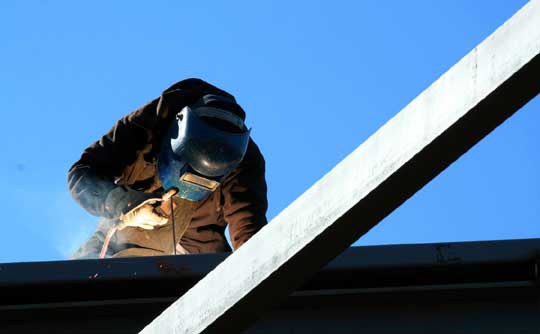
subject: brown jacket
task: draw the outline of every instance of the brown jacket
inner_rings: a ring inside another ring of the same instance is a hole
[[[127,185],[135,189],[147,192],[158,192],[163,190],[156,172],[156,160],[162,138],[175,116],[184,106],[193,104],[205,94],[233,96],[199,79],[188,79],[177,83],[163,92],[160,97],[150,102],[118,121],[110,131],[84,151],[80,160],[75,163],[68,172],[68,187],[74,199],[84,208],[92,214],[106,218],[100,224],[96,233],[79,252],[76,257],[87,256],[89,247],[94,252],[99,251],[103,237],[118,217],[118,213],[108,211],[104,203],[110,191],[118,186]],[[190,253],[201,253],[231,251],[224,237],[224,230],[228,223],[233,247],[237,249],[262,227],[266,224],[267,192],[265,177],[265,162],[256,144],[250,139],[246,154],[239,167],[228,176],[217,190],[208,199],[191,203],[190,223],[179,244]],[[166,254],[171,248],[171,223],[155,231],[129,227],[117,232],[111,248],[116,252],[135,247],[140,251],[131,254],[149,255]]]

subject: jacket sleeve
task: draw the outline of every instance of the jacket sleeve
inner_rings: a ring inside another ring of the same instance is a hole
[[[222,190],[224,202],[223,205],[224,219],[228,223],[230,236],[234,249],[237,249],[248,240],[267,223],[266,215],[267,207],[267,187],[265,179],[265,161],[256,144],[250,139],[246,155],[239,166],[227,180],[224,184]]]
[[[80,159],[70,169],[68,173],[68,188],[73,198],[85,209],[91,214],[107,218],[117,218],[121,213],[119,208],[106,206],[106,200],[108,195],[119,186],[115,184],[115,179],[121,175],[125,167],[134,162],[137,156],[137,151],[143,148],[150,139],[148,129],[155,120],[157,100],[154,100],[119,120],[108,133],[104,135],[101,139],[85,149]]]

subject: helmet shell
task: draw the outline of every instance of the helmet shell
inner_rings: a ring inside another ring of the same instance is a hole
[[[194,201],[202,200],[210,195],[217,187],[241,162],[245,154],[249,142],[250,132],[243,127],[243,131],[235,133],[219,129],[207,123],[197,114],[197,110],[186,106],[178,114],[163,140],[158,157],[158,174],[164,189],[177,188],[179,197]],[[226,110],[221,111],[225,114],[230,112]]]

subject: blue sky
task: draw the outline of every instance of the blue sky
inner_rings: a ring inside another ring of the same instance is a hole
[[[98,220],[76,205],[66,190],[66,171],[79,157],[84,148],[104,134],[116,120],[151,99],[174,82],[189,77],[199,77],[233,93],[246,110],[253,136],[266,157],[270,207],[267,217],[272,218],[320,178],[430,84],[517,11],[526,1],[495,0],[469,1],[238,1],[230,2],[126,1],[0,1],[0,133],[2,137],[0,173],[4,187],[0,195],[3,231],[0,235],[0,262],[51,260],[63,259],[93,231]],[[366,235],[356,245],[503,239],[540,237],[540,199],[539,114],[540,100],[536,98]]]

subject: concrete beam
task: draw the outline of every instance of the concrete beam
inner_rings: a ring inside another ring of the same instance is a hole
[[[269,307],[276,304],[314,273],[375,225],[501,123],[540,92],[540,0],[534,0],[527,4],[509,20],[456,64],[360,146],[282,212],[240,249],[228,258],[146,327],[141,333],[161,333],[240,332],[246,328]]]

